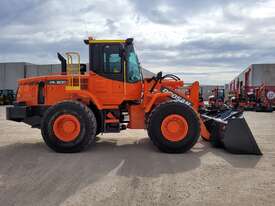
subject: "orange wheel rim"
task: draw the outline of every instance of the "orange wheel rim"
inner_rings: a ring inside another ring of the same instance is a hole
[[[186,136],[188,132],[188,124],[185,118],[180,115],[174,114],[166,117],[163,121],[161,127],[161,131],[165,139],[169,140],[174,142],[183,140]]]
[[[61,115],[54,121],[53,128],[54,133],[58,139],[62,140],[60,141],[69,142],[75,140],[80,133],[80,123],[78,119],[74,116],[69,114],[63,114],[65,115]]]

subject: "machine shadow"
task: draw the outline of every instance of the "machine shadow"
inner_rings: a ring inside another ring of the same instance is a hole
[[[190,151],[184,154],[169,154],[160,152],[151,142],[148,138],[143,138],[136,141],[130,143],[120,144],[116,139],[112,139],[104,140],[100,139],[97,143],[95,147],[88,150],[87,153],[91,153],[96,155],[98,153],[112,156],[111,159],[117,159],[124,162],[117,174],[123,176],[127,176],[156,177],[162,174],[174,174],[183,172],[195,169],[199,167],[201,163],[200,159],[201,155],[199,154],[203,151]]]
[[[43,142],[33,143],[19,143],[0,147],[0,161],[2,164],[0,167],[1,184],[10,185],[0,192],[1,201],[7,202],[11,205],[16,205],[16,202],[24,201],[28,203],[36,202],[40,203],[44,201],[46,194],[48,200],[53,200],[52,205],[57,205],[61,203],[76,192],[98,181],[103,178],[124,177],[158,177],[162,174],[173,174],[185,172],[199,167],[201,162],[200,157],[197,152],[190,152],[181,155],[165,154],[156,150],[147,138],[137,141],[120,145],[116,139],[99,140],[96,145],[92,146],[84,152],[72,154],[64,154],[56,153],[49,149]],[[31,198],[25,199],[32,192]],[[10,184],[16,181],[16,184]]]
[[[237,154],[233,154],[226,151],[222,148],[220,148],[210,147],[209,150],[209,152],[213,153],[214,155],[219,157],[221,158],[232,166],[236,168],[254,168],[260,160],[263,157],[259,155],[255,155]],[[209,147],[210,144],[210,143],[203,141],[201,141],[201,145],[202,144]]]
[[[127,176],[156,177],[164,173],[170,174],[188,171],[199,167],[201,162],[200,158],[204,151],[190,151],[184,154],[168,154],[159,152],[152,144],[148,138],[140,139],[136,141],[127,142],[122,144],[117,139],[113,139],[98,139],[96,144],[90,147],[85,151],[80,153],[70,154],[55,153],[46,146],[43,142],[33,143],[19,143],[0,147],[0,161],[5,162],[6,163],[0,167],[0,172],[12,174],[13,169],[18,168],[16,167],[39,169],[39,166],[47,166],[47,168],[56,167],[57,164],[71,165],[85,170],[90,168],[92,173],[98,173],[102,174],[107,173],[122,161],[124,162],[118,175]],[[63,166],[55,169],[62,170],[67,168]],[[9,168],[10,169],[6,171],[5,168]]]
[[[254,167],[260,159],[259,157],[243,155],[233,155],[221,150],[213,148],[207,143],[200,141],[191,151],[184,154],[167,154],[159,152],[151,143],[148,138],[143,138],[135,141],[131,140],[121,142],[116,139],[108,138],[110,139],[98,139],[97,144],[89,148],[84,152],[73,154],[64,154],[56,153],[49,149],[43,142],[31,143],[19,143],[0,147],[0,162],[2,163],[0,169],[1,184],[10,185],[0,192],[0,196],[4,198],[3,201],[12,205],[19,201],[26,201],[24,197],[31,193],[34,194],[27,201],[32,202],[43,202],[46,193],[52,204],[57,205],[65,200],[72,195],[78,190],[94,183],[103,178],[124,177],[158,177],[162,174],[174,174],[186,172],[200,167],[201,163],[201,157],[205,154],[211,152],[222,158],[234,167]],[[13,197],[20,192],[19,196]],[[16,181],[16,184],[10,184]]]
[[[214,148],[207,142],[200,140],[198,144],[189,152],[182,154],[169,154],[158,151],[148,138],[144,138],[136,140],[124,140],[121,142],[115,138],[108,138],[108,139],[97,137],[97,141],[96,144],[90,147],[84,152],[72,154],[66,154],[56,153],[49,149],[43,142],[33,143],[21,143],[0,147],[0,160],[3,158],[7,160],[6,163],[19,162],[24,168],[24,163],[35,166],[36,163],[44,163],[50,167],[53,164],[60,163],[64,161],[79,168],[87,168],[92,167],[93,174],[94,173],[98,172],[102,174],[106,173],[123,161],[122,168],[118,171],[118,175],[125,176],[157,177],[161,174],[174,174],[196,169],[201,165],[201,156],[209,152],[221,158],[234,167],[241,168],[254,168],[262,156],[246,155],[239,155],[231,154],[222,149]],[[100,164],[100,167],[95,167],[93,166]]]

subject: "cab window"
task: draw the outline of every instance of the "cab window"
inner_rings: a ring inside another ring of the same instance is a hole
[[[140,71],[138,59],[134,51],[133,50],[129,52],[128,57],[128,63],[127,67],[128,73],[128,81],[131,82],[136,82],[141,80],[141,76]]]
[[[114,45],[106,45],[104,48],[103,56],[104,60],[104,73],[113,73],[111,74],[121,73],[122,69],[121,58],[119,54],[119,47]]]

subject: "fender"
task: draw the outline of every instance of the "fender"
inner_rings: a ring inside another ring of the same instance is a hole
[[[153,94],[151,98],[147,104],[144,105],[146,105],[145,108],[145,113],[146,113],[150,112],[153,106],[156,102],[158,99],[163,98],[167,98],[171,97],[171,94],[169,93],[155,93],[157,94]]]

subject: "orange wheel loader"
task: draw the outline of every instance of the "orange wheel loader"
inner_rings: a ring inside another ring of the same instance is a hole
[[[62,55],[57,54],[61,62],[62,74],[34,77],[19,80],[19,85],[14,105],[6,108],[7,119],[19,122],[24,122],[35,128],[40,128],[45,143],[56,152],[79,152],[95,142],[96,135],[100,133],[116,133],[126,129],[146,129],[153,144],[161,151],[171,153],[182,153],[191,149],[201,135],[204,139],[222,147],[233,153],[262,154],[250,130],[240,112],[228,110],[222,113],[199,112],[199,82],[195,82],[190,86],[188,96],[180,90],[185,84],[177,76],[170,74],[163,75],[161,71],[156,75],[149,78],[143,76],[143,70],[134,49],[133,39],[119,40],[97,40],[90,38],[84,41],[89,47],[89,65],[87,70],[86,65],[80,64],[80,55],[75,52],[67,52],[66,60]]]

